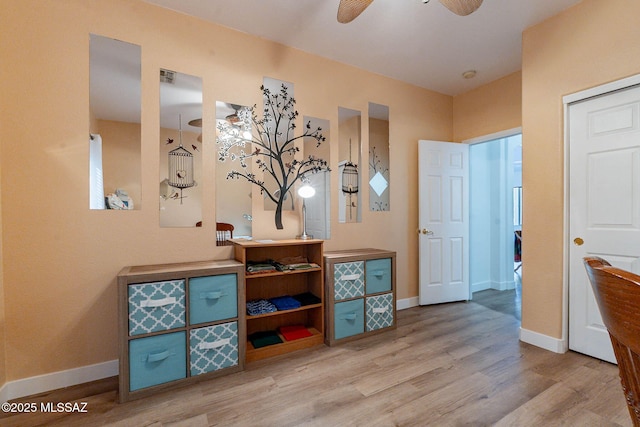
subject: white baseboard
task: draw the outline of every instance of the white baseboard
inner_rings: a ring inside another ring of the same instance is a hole
[[[512,280],[510,281],[499,282],[495,281],[489,281],[479,282],[471,284],[471,292],[473,293],[490,289],[501,291],[515,289],[515,281]]]
[[[5,402],[9,400],[32,395],[71,386],[119,375],[118,359],[101,363],[32,377],[9,382],[5,383],[0,389],[0,402]]]
[[[473,293],[489,289],[492,287],[490,281],[485,281],[481,282],[471,283],[471,292]]]
[[[555,338],[522,328],[520,328],[520,341],[551,351],[557,353],[566,353],[568,350],[568,345],[566,341],[567,340]]]
[[[398,300],[396,302],[396,309],[398,310],[402,310],[418,306],[419,304],[419,298],[417,295],[416,297],[412,297],[404,299]]]

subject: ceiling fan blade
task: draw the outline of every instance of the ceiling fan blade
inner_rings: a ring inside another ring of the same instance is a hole
[[[440,0],[441,3],[452,12],[458,15],[462,16],[466,16],[476,11],[482,4],[483,0]]]
[[[357,17],[371,4],[373,0],[340,0],[337,15],[337,19],[339,23],[348,23],[352,21]]]

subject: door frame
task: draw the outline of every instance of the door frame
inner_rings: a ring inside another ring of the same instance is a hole
[[[563,225],[563,262],[562,317],[562,342],[558,345],[562,348],[548,348],[552,351],[563,353],[569,351],[569,268],[570,232],[569,228],[570,224],[569,199],[570,182],[569,163],[570,134],[569,123],[569,109],[572,104],[603,95],[640,85],[640,73],[632,76],[593,87],[563,96],[563,105],[564,165],[564,185],[563,190],[564,194]]]
[[[513,128],[482,136],[462,141],[462,143],[470,145],[485,143],[501,139],[505,139],[517,135],[522,134],[522,127]],[[512,272],[513,270],[512,264],[507,267],[505,267],[505,271],[503,272],[505,275],[507,271]],[[471,289],[470,294],[470,300],[474,299],[473,298],[473,292]],[[473,168],[470,155],[470,170]],[[474,207],[469,205],[470,210]],[[509,226],[505,223],[504,228]],[[505,165],[506,167],[510,167],[512,165]],[[511,218],[507,218],[508,222]],[[470,278],[470,286],[471,284],[471,276]],[[469,263],[473,262],[471,259]],[[507,224],[511,224],[510,222]]]

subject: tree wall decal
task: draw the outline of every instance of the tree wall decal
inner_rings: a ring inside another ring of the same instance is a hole
[[[218,134],[216,141],[218,148],[218,160],[222,162],[226,161],[237,162],[240,167],[228,173],[227,179],[245,179],[260,188],[261,195],[265,195],[276,204],[275,223],[277,229],[283,229],[282,214],[284,199],[297,181],[308,182],[308,175],[329,169],[327,161],[311,155],[301,160],[295,158],[300,149],[296,144],[296,140],[303,140],[308,137],[315,139],[318,147],[325,141],[321,128],[311,129],[310,121],[305,124],[302,134],[295,135],[296,127],[295,122],[299,114],[295,109],[295,99],[289,95],[286,85],[282,84],[280,91],[274,93],[263,85],[260,89],[263,95],[264,105],[261,118],[256,114],[257,106],[250,108],[241,108],[238,112],[239,122],[220,121],[217,126]],[[271,187],[249,170],[248,165],[253,160],[262,173],[271,177],[276,188]]]

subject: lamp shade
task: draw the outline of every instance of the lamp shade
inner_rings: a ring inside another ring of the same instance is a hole
[[[316,191],[315,190],[311,185],[305,184],[298,189],[298,195],[304,199],[309,198],[314,196]]]

